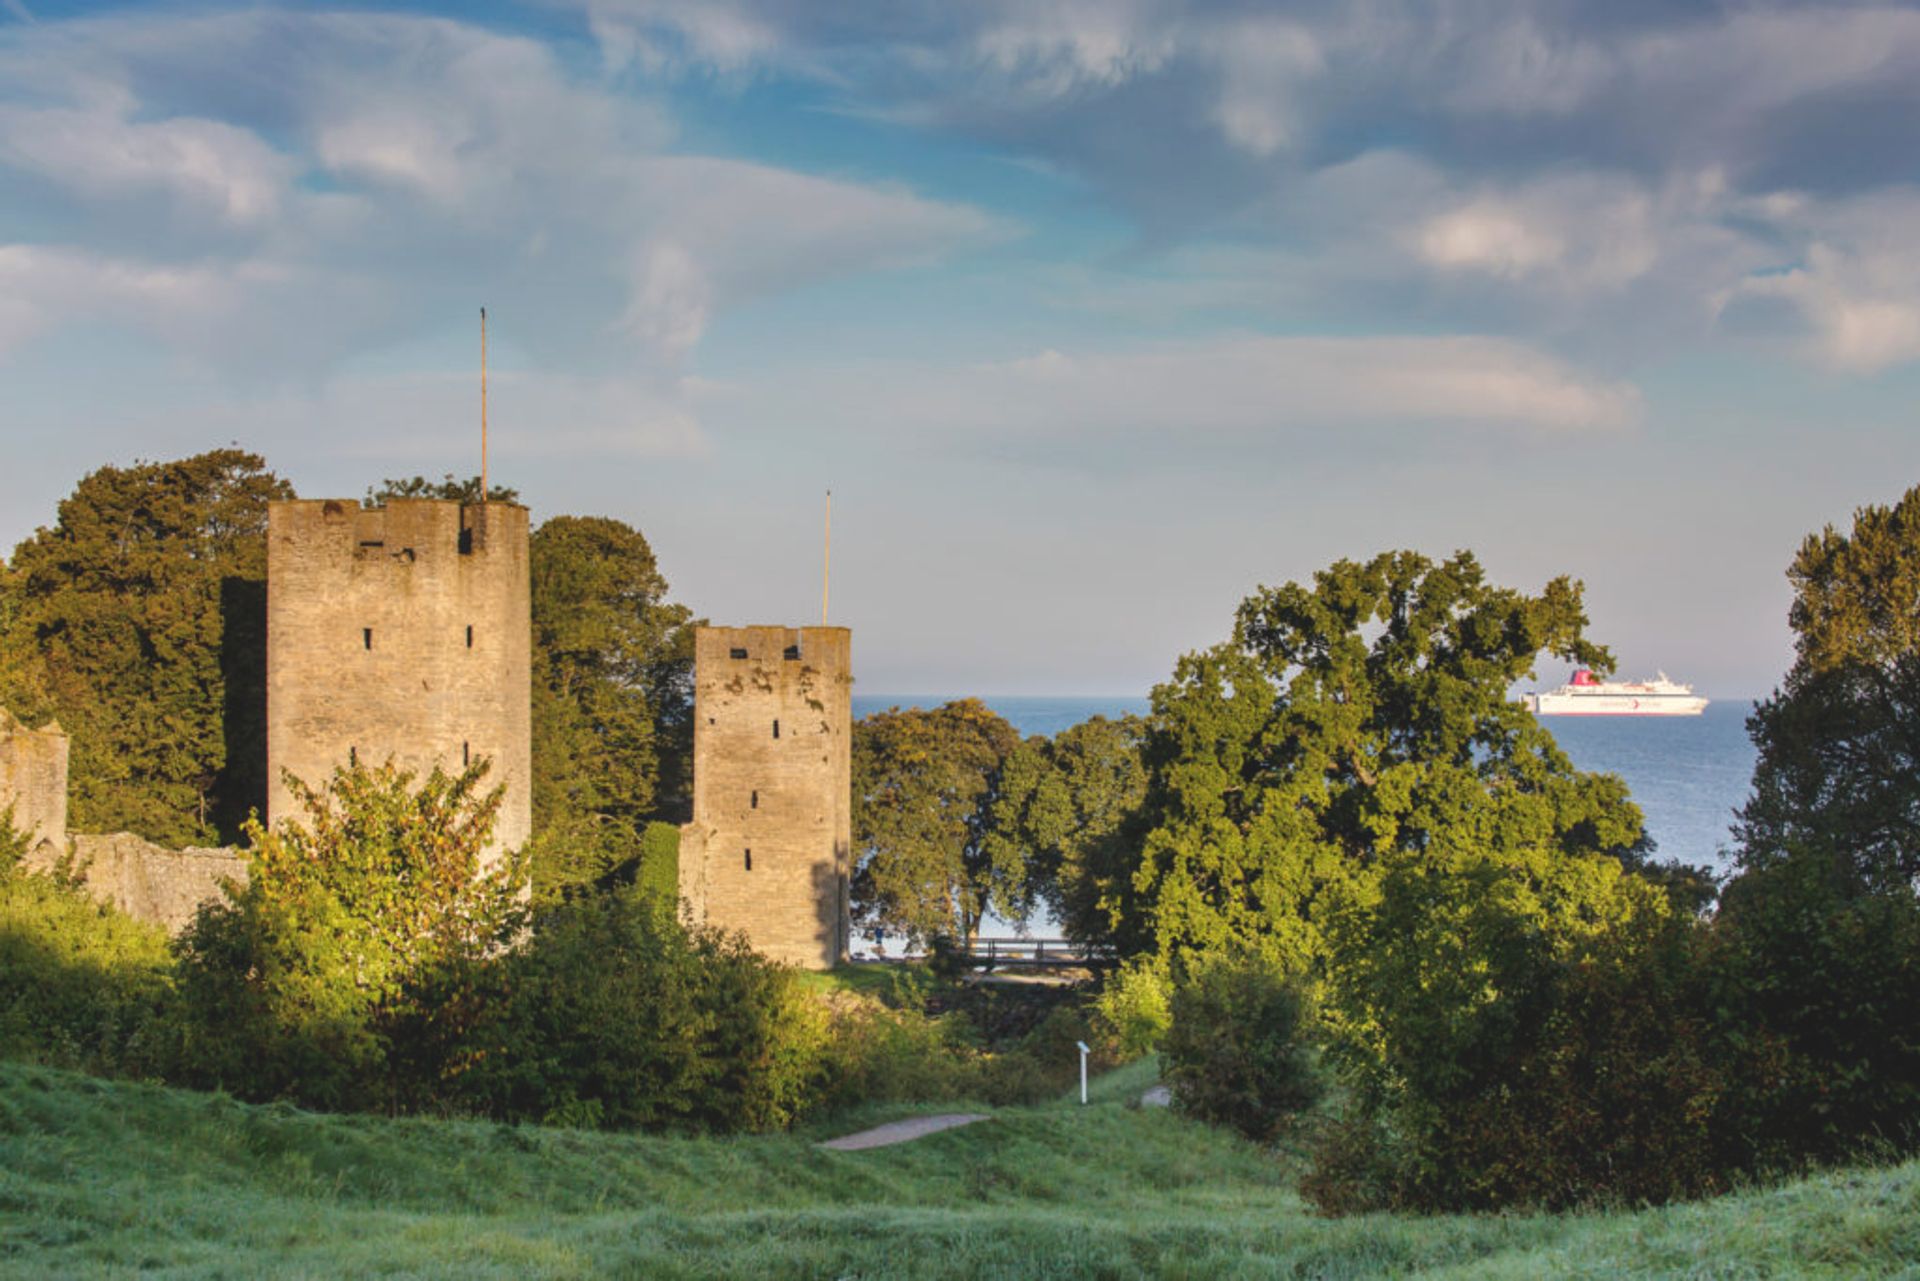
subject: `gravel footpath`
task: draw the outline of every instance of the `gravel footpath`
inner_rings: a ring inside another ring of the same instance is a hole
[[[851,1151],[885,1146],[914,1140],[936,1132],[989,1119],[983,1114],[943,1114],[910,1118],[819,1143],[818,1147],[841,1151]]]

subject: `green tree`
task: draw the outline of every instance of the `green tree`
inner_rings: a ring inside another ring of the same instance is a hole
[[[293,496],[291,487],[267,470],[261,457],[232,447],[177,461],[102,468],[86,476],[59,507],[57,521],[18,546],[0,610],[0,653],[0,702],[33,723],[56,715],[71,737],[70,821],[77,830],[129,830],[164,844],[206,843],[236,833],[249,812],[264,802],[264,536],[267,502]]]
[[[443,971],[451,981],[437,1011],[471,1008],[460,1020],[437,1019],[450,1038],[427,1058],[445,1065],[436,1103],[505,1120],[619,1129],[757,1131],[784,1128],[806,1104],[819,1076],[826,1013],[793,970],[755,954],[743,936],[686,927],[645,893],[614,892],[574,896],[539,913],[526,946],[486,961],[473,981],[461,970]]]
[[[986,910],[1021,920],[1031,902],[1025,859],[1016,843],[989,840],[1003,765],[1020,741],[1009,723],[976,699],[962,699],[932,710],[894,708],[862,718],[855,726],[852,749],[854,874],[852,892],[854,912],[861,921],[924,939],[943,934],[971,940]]]
[[[693,619],[688,608],[667,601],[668,586],[642,533],[609,518],[556,517],[543,522],[532,538],[534,805],[537,887],[544,898],[566,885],[597,880],[638,857],[648,819],[684,820],[690,800],[691,776]]]
[[[1788,619],[1796,634],[1796,656],[1781,688],[1756,708],[1747,725],[1757,751],[1752,795],[1740,814],[1736,861],[1744,870],[1768,867],[1795,854],[1828,859],[1863,893],[1910,893],[1920,873],[1920,486],[1892,506],[1860,508],[1850,534],[1829,527],[1805,540],[1788,571],[1796,596]]]
[[[1778,1160],[1844,1157],[1865,1140],[1911,1146],[1920,1091],[1920,1047],[1913,1035],[1912,1011],[1920,996],[1920,647],[1920,486],[1889,507],[1863,506],[1846,534],[1829,527],[1805,540],[1787,573],[1796,593],[1789,620],[1796,634],[1796,656],[1781,687],[1755,709],[1747,724],[1757,751],[1752,794],[1739,815],[1736,875],[1721,895],[1722,1004],[1739,1037],[1775,1037],[1785,1048],[1785,1061],[1761,1083],[1746,1081],[1744,1128]]]
[[[1141,717],[1128,716],[1113,720],[1097,716],[1048,738],[1035,735],[1019,743],[1004,761],[985,839],[988,861],[999,866],[1025,866],[1024,891],[1028,897],[1044,901],[1066,934],[1079,939],[1104,936],[1119,885],[1132,874],[1136,821],[1147,790],[1147,776],[1142,750],[1147,724]]]
[[[459,1014],[460,1003],[445,998],[424,1009],[419,994],[446,967],[475,963],[513,941],[523,924],[524,859],[512,853],[486,868],[482,861],[504,790],[479,791],[488,764],[482,759],[455,777],[437,769],[422,781],[390,764],[343,767],[319,791],[287,776],[303,815],[269,829],[250,821],[249,880],[229,901],[204,906],[180,942],[181,982],[196,1049],[191,1076],[252,1097],[290,1097],[328,1107],[389,1106],[407,1090],[396,1080],[395,1036],[421,1022]]]
[[[164,1014],[171,991],[171,963],[164,931],[97,902],[65,876],[29,873],[21,865],[29,837],[13,825],[12,806],[0,808],[0,1057],[39,1060],[96,1072],[150,1075],[165,1064]]]
[[[1617,777],[1578,772],[1532,715],[1507,693],[1545,651],[1605,671],[1610,657],[1586,639],[1580,585],[1559,577],[1536,596],[1491,585],[1467,552],[1438,564],[1411,552],[1393,552],[1362,563],[1342,561],[1317,574],[1312,585],[1263,589],[1241,604],[1232,641],[1181,660],[1171,682],[1156,688],[1146,755],[1150,777],[1140,861],[1111,914],[1123,945],[1168,956],[1240,946],[1265,953],[1292,971],[1324,960],[1334,917],[1376,904],[1384,870],[1401,865],[1444,867],[1478,878],[1480,865],[1507,869],[1523,882],[1557,860],[1629,851],[1641,836],[1641,819]]]
[[[425,498],[447,500],[470,504],[479,501],[481,479],[477,475],[458,480],[452,473],[446,473],[437,483],[419,475],[408,478],[390,478],[383,480],[379,486],[369,487],[363,505],[367,507],[382,507],[390,498]],[[507,487],[489,484],[487,497],[490,502],[517,503],[519,499],[518,491]]]
[[[1209,1122],[1232,1127],[1257,1142],[1273,1141],[1291,1118],[1313,1106],[1324,1093],[1324,1082],[1316,1068],[1307,1005],[1298,976],[1288,976],[1269,958],[1251,954],[1239,956],[1214,955],[1196,963],[1171,993],[1169,1028],[1161,1043],[1165,1072],[1175,1103],[1184,1111]]]

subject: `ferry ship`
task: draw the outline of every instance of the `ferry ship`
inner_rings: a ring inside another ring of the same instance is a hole
[[[1589,669],[1576,669],[1569,683],[1554,690],[1526,695],[1524,700],[1530,710],[1539,715],[1589,715],[1656,716],[1700,715],[1708,704],[1708,699],[1694,695],[1690,685],[1673,682],[1661,671],[1654,680],[1638,682],[1604,682],[1597,680]]]

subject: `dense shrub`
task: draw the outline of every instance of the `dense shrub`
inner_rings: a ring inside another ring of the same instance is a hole
[[[168,1057],[166,1011],[171,992],[170,963],[164,931],[97,903],[59,877],[28,874],[17,865],[24,846],[5,815],[0,817],[0,1055],[112,1073],[152,1071]]]
[[[1095,1033],[1120,1061],[1132,1061],[1158,1049],[1172,1022],[1168,981],[1163,964],[1151,957],[1141,957],[1127,962],[1109,975],[1093,1005]]]
[[[964,1016],[956,1012],[931,1017],[918,1002],[897,1007],[865,994],[837,993],[825,998],[829,1035],[823,1060],[818,1107],[830,1111],[866,1102],[918,1102],[966,1096],[975,1082],[974,1063],[980,1052],[976,1034]]]
[[[582,895],[537,917],[530,943],[483,966],[458,966],[445,972],[433,1029],[426,1033],[443,1071],[433,1093],[454,1107],[502,1119],[620,1128],[760,1131],[783,1127],[805,1106],[818,1073],[825,1035],[824,1014],[789,971],[753,953],[740,936],[683,928],[645,895]]]
[[[644,894],[653,896],[667,903],[675,903],[679,895],[679,828],[671,824],[655,821],[646,824],[642,832],[634,885]]]
[[[1729,1104],[1729,1124],[1751,1144],[1748,1160],[1769,1166],[1844,1158],[1869,1145],[1911,1151],[1920,1135],[1920,904],[1911,889],[1864,890],[1847,859],[1805,849],[1744,874],[1729,885],[1715,932],[1714,980],[1730,1038],[1765,1037],[1775,1054],[1768,1071],[1740,1071]]]
[[[1298,985],[1267,957],[1248,954],[1232,959],[1198,960],[1171,994],[1171,1023],[1162,1043],[1166,1075],[1177,1106],[1199,1118],[1232,1127],[1256,1141],[1272,1139],[1293,1115],[1313,1106],[1324,1092],[1305,1027],[1305,1000]]]
[[[386,1108],[421,1092],[401,1071],[418,1056],[395,1054],[395,1037],[419,1022],[424,992],[448,966],[472,966],[519,934],[524,867],[513,857],[484,872],[480,863],[502,792],[477,793],[486,765],[478,763],[457,777],[436,770],[415,789],[412,775],[388,765],[340,769],[320,792],[290,780],[306,818],[268,830],[250,823],[249,884],[229,901],[204,906],[179,942],[180,982],[190,1055],[179,1067],[187,1080],[253,1098],[287,1098],[326,1108]]]
[[[986,985],[930,990],[908,970],[899,975],[887,999],[838,991],[825,999],[829,1022],[828,1045],[823,1059],[817,1107],[828,1112],[873,1101],[922,1102],[963,1099],[998,1105],[1027,1104],[1056,1096],[1077,1080],[1079,1055],[1076,1042],[1092,1040],[1093,1033],[1079,993],[1057,989],[996,989]],[[1095,1059],[1096,1069],[1112,1064],[1110,1056]]]
[[[1425,1072],[1358,1092],[1347,1116],[1316,1139],[1315,1165],[1302,1190],[1322,1210],[1338,1213],[1375,1209],[1484,1209],[1514,1204],[1560,1207],[1596,1201],[1661,1202],[1723,1188],[1731,1170],[1722,1112],[1731,1050],[1719,1038],[1702,959],[1705,933],[1690,921],[1666,921],[1565,958],[1539,957],[1524,995],[1524,1012],[1511,1019],[1481,1021],[1482,1039],[1452,1043],[1453,1058]]]

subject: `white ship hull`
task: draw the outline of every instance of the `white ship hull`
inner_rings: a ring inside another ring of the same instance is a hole
[[[1528,696],[1529,708],[1538,715],[1673,716],[1701,715],[1708,703],[1706,698],[1689,695],[1655,694],[1570,693],[1551,692]]]

